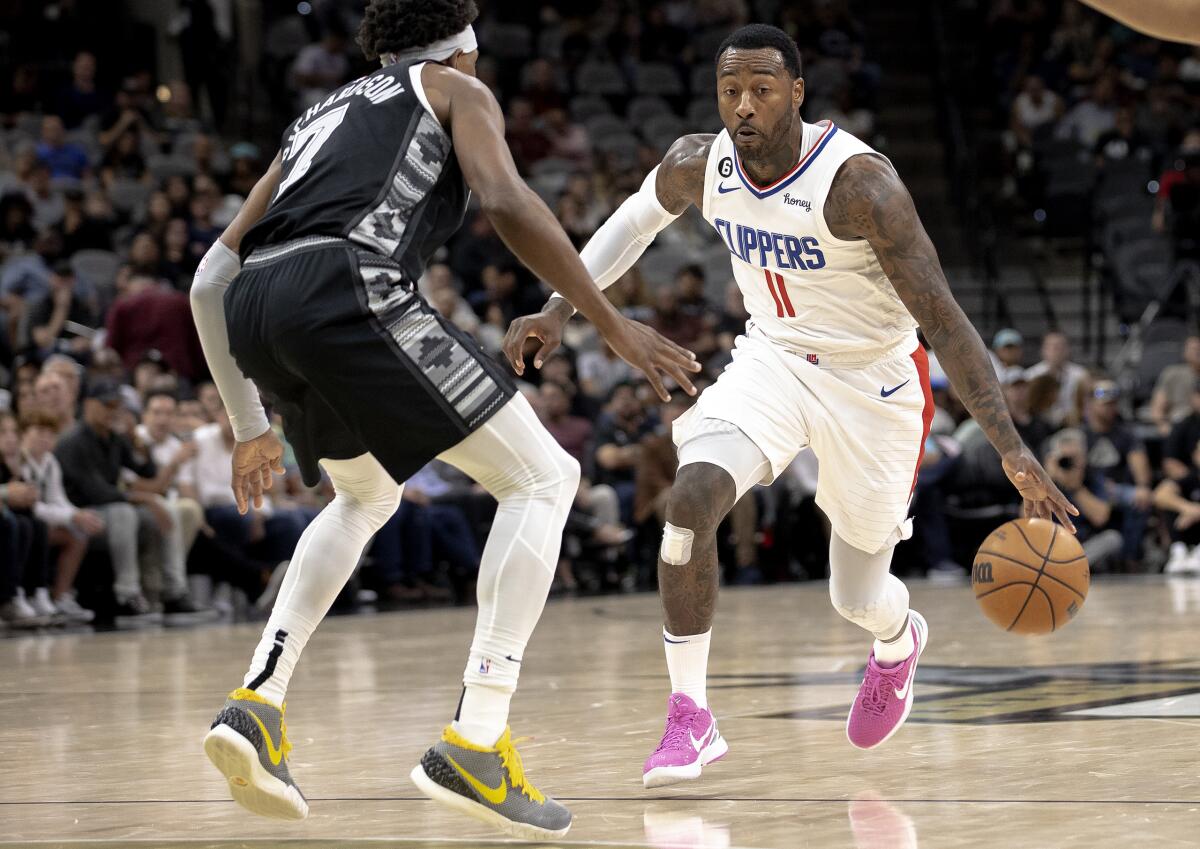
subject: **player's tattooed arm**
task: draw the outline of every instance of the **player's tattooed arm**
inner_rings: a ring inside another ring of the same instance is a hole
[[[935,249],[921,223],[907,189],[893,169],[878,156],[862,155],[850,158],[834,179],[824,211],[833,236],[844,239],[865,239],[874,250],[888,278],[932,346],[964,404],[1002,455],[1021,449],[1021,443],[982,340],[952,296]]]
[[[1028,513],[1048,518],[1052,513],[1070,528],[1069,514],[1077,512],[1058,490],[1021,439],[1015,427],[983,341],[953,297],[935,249],[920,220],[909,192],[892,167],[880,157],[860,154],[847,160],[834,179],[823,211],[832,234],[839,239],[867,241],[903,303],[917,321],[963,403],[1000,454],[1009,477],[1025,499]]]
[[[659,202],[670,212],[677,215],[683,213],[690,204],[702,210],[705,175],[710,150],[716,136],[712,134],[692,134],[677,139],[668,150],[658,170],[655,187]]]

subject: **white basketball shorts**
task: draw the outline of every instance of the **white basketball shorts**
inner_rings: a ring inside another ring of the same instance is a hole
[[[673,440],[679,448],[681,463],[710,462],[728,470],[729,458],[719,455],[721,442],[710,437],[726,423],[735,426],[759,448],[770,469],[757,483],[768,484],[788,466],[798,452],[810,445],[820,462],[816,500],[843,541],[872,554],[912,535],[908,511],[920,462],[934,412],[927,357],[913,334],[899,344],[868,358],[797,353],[753,332],[737,339],[732,361],[716,382],[702,393],[695,406],[673,423]],[[747,476],[730,470],[736,482]],[[706,450],[715,454],[711,460],[704,457]]]

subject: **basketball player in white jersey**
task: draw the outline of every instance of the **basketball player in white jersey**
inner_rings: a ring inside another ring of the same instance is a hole
[[[750,318],[724,373],[673,426],[680,467],[669,501],[657,572],[666,623],[663,635],[672,687],[665,735],[643,768],[647,788],[699,777],[702,767],[727,752],[706,700],[706,668],[718,580],[715,532],[723,517],[751,486],[772,481],[803,447],[811,446],[821,462],[817,501],[832,523],[830,595],[837,611],[875,637],[863,682],[848,715],[847,736],[859,748],[877,747],[895,733],[912,708],[914,668],[928,640],[926,622],[910,607],[908,590],[889,570],[894,545],[912,533],[908,510],[933,411],[926,354],[915,334],[920,326],[964,403],[999,452],[1029,516],[1055,517],[1070,530],[1075,509],[1053,484],[1013,426],[983,342],[953,297],[907,191],[888,160],[832,123],[805,124],[798,113],[805,94],[798,49],[783,31],[755,23],[732,33],[717,53],[717,97],[725,131],[680,138],[641,186],[597,232],[581,256],[601,288],[625,274],[656,234],[694,204],[725,241]],[[543,341],[535,365],[556,345],[572,307],[555,298],[539,314],[513,322],[504,351],[517,371],[523,371],[522,348],[531,335]]]

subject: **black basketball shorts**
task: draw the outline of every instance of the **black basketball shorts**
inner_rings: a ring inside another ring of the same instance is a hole
[[[516,393],[512,378],[469,337],[430,307],[402,275],[397,263],[340,238],[311,237],[256,249],[224,295],[231,351],[243,373],[252,378],[268,402],[283,416],[285,433],[295,452],[306,485],[319,482],[318,459],[347,460],[370,451],[399,483],[481,426]]]

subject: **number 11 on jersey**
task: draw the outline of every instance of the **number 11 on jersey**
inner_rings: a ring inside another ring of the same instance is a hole
[[[780,274],[772,272],[768,269],[764,269],[764,275],[770,292],[777,308],[777,317],[788,317],[795,318],[796,314],[787,292],[784,280]]]

